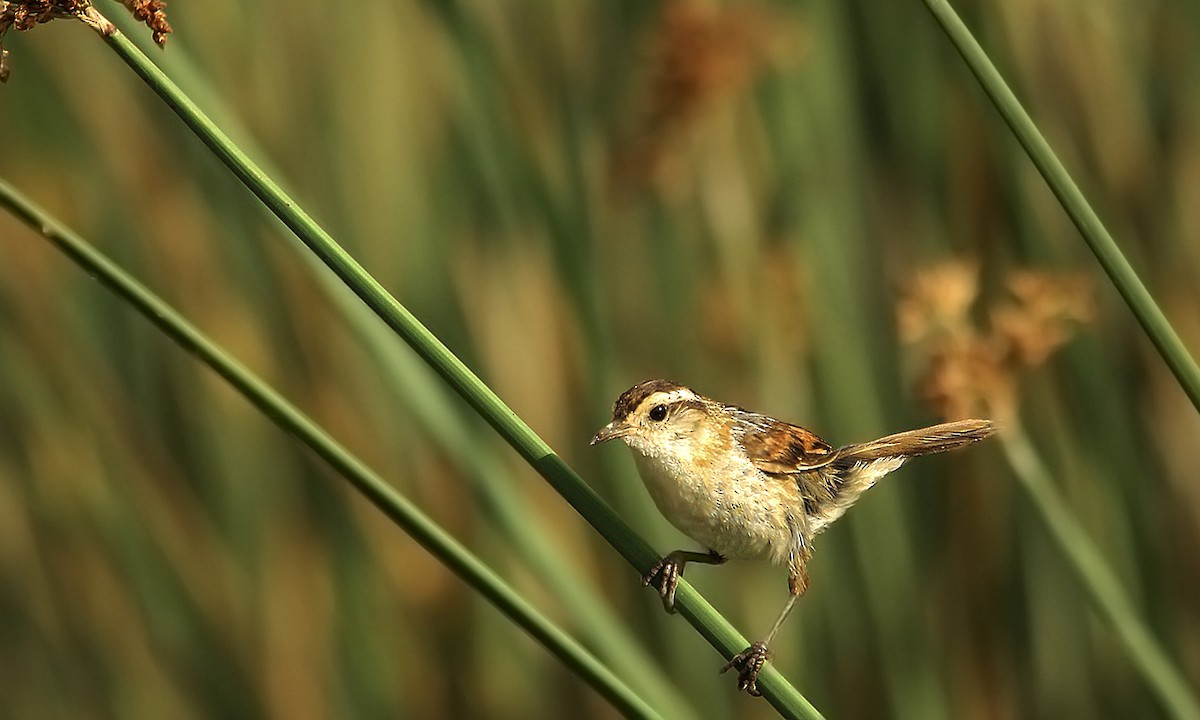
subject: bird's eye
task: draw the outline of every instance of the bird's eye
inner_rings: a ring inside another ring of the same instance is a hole
[[[665,419],[667,415],[667,407],[664,405],[656,405],[649,413],[650,420],[661,421]]]

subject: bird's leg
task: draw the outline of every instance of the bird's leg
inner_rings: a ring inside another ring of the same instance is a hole
[[[669,613],[675,613],[674,603],[677,586],[686,565],[689,561],[715,565],[724,563],[727,559],[712,549],[705,553],[677,550],[670,553],[653,566],[642,578],[642,585],[647,586],[654,585],[659,592],[665,610]]]
[[[757,689],[756,682],[759,673],[772,654],[768,647],[800,597],[806,591],[808,584],[807,571],[802,569],[798,572],[793,570],[789,577],[789,597],[765,640],[753,643],[750,647],[733,657],[719,672],[723,673],[735,667],[738,671],[738,688],[753,696],[761,696],[761,692]]]

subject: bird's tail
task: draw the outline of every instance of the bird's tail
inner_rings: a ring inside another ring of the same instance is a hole
[[[899,468],[908,458],[947,451],[987,438],[996,431],[992,421],[971,419],[952,422],[895,434],[868,442],[845,446],[836,450],[826,465],[810,474],[801,474],[805,505],[810,531],[815,535],[838,518],[881,478]]]
[[[839,463],[865,462],[886,458],[906,458],[948,451],[987,438],[995,432],[995,426],[990,420],[968,419],[941,424],[925,428],[898,433],[868,442],[845,446],[837,451],[835,460]]]

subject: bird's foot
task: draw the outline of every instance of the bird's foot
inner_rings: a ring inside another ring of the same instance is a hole
[[[756,683],[759,673],[771,655],[765,642],[755,642],[748,648],[731,659],[719,672],[723,673],[735,667],[738,671],[738,689],[743,690],[754,697],[763,695],[758,689]]]
[[[663,558],[650,569],[642,578],[642,585],[647,586],[653,586],[658,590],[665,610],[669,613],[675,614],[675,596],[679,580],[681,576],[685,561],[678,557],[676,553],[671,553]]]

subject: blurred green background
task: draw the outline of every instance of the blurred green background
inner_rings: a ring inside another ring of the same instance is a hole
[[[1061,351],[1014,377],[1016,413],[1068,501],[1193,689],[1200,681],[1200,420],[921,2],[317,2],[207,0],[168,8],[176,32],[155,59],[408,307],[661,551],[692,546],[656,514],[624,449],[586,447],[620,391],[647,377],[673,377],[707,395],[797,422],[838,444],[938,420],[918,389],[929,359],[897,326],[897,309],[914,279],[957,259],[978,271],[978,297],[967,318],[984,332],[1018,271],[1090,280],[1089,323],[1072,325]],[[614,717],[611,708],[234,393],[9,215],[0,219],[0,718]],[[329,293],[288,235],[100,40],[77,23],[57,22],[6,38],[13,75],[0,92],[1,174],[122,263],[305,409],[600,656],[668,717],[772,717],[773,709],[736,693],[718,655],[654,596],[585,523],[406,350]],[[1087,600],[993,442],[956,455],[914,463],[875,489],[819,541],[809,592],[777,641],[775,663],[817,707],[833,718],[1162,717],[1163,710]],[[957,4],[1193,350],[1200,345],[1200,10],[1191,2],[1010,2]],[[787,594],[783,569],[739,564],[693,568],[687,577],[749,637],[762,636]],[[149,33],[122,23],[143,44]]]

